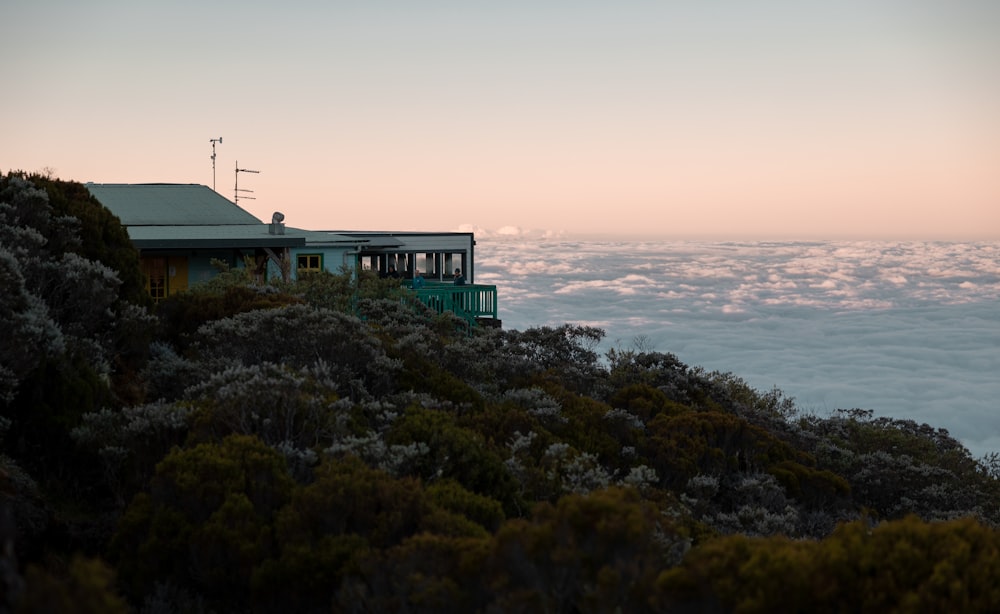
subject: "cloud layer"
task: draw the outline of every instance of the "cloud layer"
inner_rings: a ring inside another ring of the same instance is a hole
[[[800,409],[824,415],[838,408],[867,408],[881,415],[914,420],[947,429],[978,457],[1000,447],[1000,243],[868,242],[599,242],[528,238],[524,232],[478,234],[476,282],[498,285],[500,315],[507,329],[573,323],[601,327],[608,333],[603,347],[631,347],[639,338],[646,347],[676,354],[682,361],[711,370],[732,371],[762,391],[776,386],[795,398]]]

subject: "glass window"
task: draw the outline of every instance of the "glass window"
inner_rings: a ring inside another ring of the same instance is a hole
[[[167,263],[166,258],[162,257],[156,258],[146,258],[142,259],[142,267],[147,277],[147,291],[156,303],[166,297],[167,287]]]
[[[322,254],[299,254],[297,257],[297,274],[321,272],[323,269],[323,263]]]

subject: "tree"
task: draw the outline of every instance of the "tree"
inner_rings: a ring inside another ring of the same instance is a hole
[[[586,495],[567,495],[555,505],[539,504],[530,519],[508,521],[497,534],[487,569],[489,586],[496,596],[493,606],[501,611],[630,611],[645,611],[647,597],[659,570],[686,548],[686,538],[663,521],[663,516],[632,489],[611,488]]]
[[[11,424],[7,435],[8,449],[32,470],[67,479],[69,473],[89,464],[73,454],[67,435],[86,412],[114,403],[115,391],[131,387],[125,380],[140,357],[135,340],[141,339],[145,321],[141,310],[127,300],[138,297],[133,288],[123,292],[123,276],[135,285],[138,278],[138,257],[119,222],[78,184],[15,174],[0,177],[0,275],[5,291],[0,299],[3,330],[0,339],[0,401]]]
[[[204,443],[188,449],[176,448],[158,465],[148,492],[137,495],[126,510],[111,545],[119,574],[129,595],[138,601],[152,594],[157,583],[169,583],[203,596],[214,606],[230,611],[244,609],[248,601],[253,573],[257,566],[274,555],[273,526],[276,514],[290,499],[294,485],[283,457],[254,437],[234,434],[218,443]]]
[[[708,542],[691,550],[679,567],[663,571],[657,581],[656,604],[659,609],[715,610],[753,612],[790,611],[995,611],[1000,605],[1000,589],[994,581],[1000,571],[1000,533],[969,519],[927,524],[913,516],[872,527],[867,518],[840,526],[830,537],[820,541],[796,541],[781,537],[757,538],[735,535]]]

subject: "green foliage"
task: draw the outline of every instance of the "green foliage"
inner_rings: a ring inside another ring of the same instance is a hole
[[[763,430],[734,415],[715,411],[689,412],[672,416],[661,413],[649,423],[649,436],[641,453],[671,488],[682,488],[687,481],[699,474],[718,475],[733,472],[747,472],[767,469],[771,464],[794,457],[791,447]]]
[[[776,387],[765,393],[761,393],[754,389],[743,379],[732,373],[711,372],[707,377],[710,381],[721,388],[728,400],[742,410],[740,413],[749,413],[787,420],[793,418],[797,412],[793,398],[785,397],[783,392]]]
[[[644,384],[661,390],[670,400],[682,405],[697,408],[718,408],[717,400],[712,398],[712,393],[715,387],[699,368],[692,369],[683,363],[673,354],[656,352],[639,352],[632,350],[613,350],[608,350],[607,357],[610,367],[609,380],[615,391],[636,384]]]
[[[557,435],[566,443],[579,450],[593,454],[604,464],[614,469],[620,468],[622,460],[622,442],[613,436],[606,418],[609,409],[607,405],[588,397],[574,394],[550,384],[541,385],[562,406],[562,415],[567,419],[563,426],[554,426],[548,429]]]
[[[1000,534],[970,519],[939,523],[926,523],[911,517],[872,528],[863,520],[843,525],[824,541],[794,541],[779,537],[754,540],[741,535],[722,538],[692,549],[680,566],[661,573],[657,589],[658,607],[691,609],[720,608],[726,611],[757,612],[784,611],[949,611],[978,612],[995,611],[1000,605],[1000,591],[995,580],[1000,572]]]
[[[609,402],[612,407],[626,410],[634,415],[645,424],[657,415],[664,413],[674,415],[690,411],[688,407],[669,399],[664,392],[645,383],[634,383],[619,389],[613,394]]]
[[[594,348],[604,336],[604,331],[593,327],[564,324],[558,327],[543,326],[520,331],[515,330],[503,331],[503,344],[500,349],[502,358],[498,366],[505,380],[515,382],[524,377],[549,372],[552,377],[558,378],[565,387],[576,392],[602,394],[604,390],[599,390],[603,371]]]
[[[186,404],[159,402],[115,410],[107,408],[84,415],[81,424],[72,430],[71,434],[74,440],[84,448],[95,451],[103,461],[108,485],[115,495],[119,505],[123,505],[147,485],[153,475],[155,467],[173,447],[182,444],[188,432],[187,420],[191,410]]]
[[[53,612],[72,614],[125,614],[130,611],[125,601],[116,593],[114,572],[101,560],[74,556],[64,570],[57,573],[35,566],[28,566],[23,591],[17,600],[13,612],[18,613]]]
[[[812,453],[820,467],[841,475],[850,483],[855,503],[884,518],[901,518],[912,513],[929,520],[954,518],[972,513],[991,522],[1000,522],[998,479],[983,472],[979,463],[972,459],[968,451],[945,431],[911,421],[873,417],[871,410],[840,411],[828,419],[813,417],[800,420],[801,427],[817,442]]]
[[[12,545],[14,550],[0,553],[0,567],[5,564],[5,559],[11,556],[14,552],[19,553],[23,560],[35,560],[39,539],[49,527],[51,511],[47,507],[37,482],[12,459],[4,454],[0,454],[0,543]]]
[[[139,306],[126,301],[144,302],[137,253],[117,219],[92,198],[82,185],[20,174],[0,176],[0,281],[4,282],[0,311],[5,327],[0,342],[0,410],[11,423],[6,436],[6,450],[45,482],[53,481],[65,488],[79,489],[77,495],[93,497],[93,459],[77,454],[69,440],[69,430],[77,425],[83,414],[115,403],[114,392],[129,388],[122,381],[135,369],[144,352],[131,341],[146,338]]]
[[[338,585],[347,577],[357,571],[368,556],[378,558],[384,549],[396,547],[410,537],[426,531],[439,532],[446,512],[434,504],[423,491],[420,481],[413,478],[394,478],[384,472],[370,468],[356,458],[349,457],[339,460],[327,460],[317,469],[315,482],[296,490],[287,506],[278,514],[275,529],[278,552],[275,558],[263,563],[254,577],[255,602],[266,604],[275,611],[321,611],[330,604]],[[460,501],[467,505],[485,507],[467,494]],[[452,490],[452,497],[440,497],[453,504],[459,501]],[[480,527],[477,533],[486,534]]]
[[[454,416],[444,411],[411,406],[393,426],[387,436],[387,441],[392,444],[424,443],[430,452],[413,462],[409,468],[412,473],[428,482],[442,478],[452,478],[470,491],[499,501],[503,506],[505,514],[514,515],[521,504],[517,495],[517,485],[497,453],[489,449],[480,434],[457,425]]]
[[[83,257],[103,264],[116,272],[117,277],[121,282],[118,291],[120,300],[141,305],[148,305],[150,300],[145,290],[145,283],[139,267],[139,256],[120,220],[96,200],[82,183],[52,179],[39,175],[32,175],[29,180],[47,193],[53,210],[61,215],[75,218],[80,240],[79,247],[74,251]]]
[[[6,439],[11,443],[5,449],[42,482],[55,481],[65,488],[77,491],[78,496],[95,496],[101,470],[97,457],[75,447],[70,431],[80,423],[84,414],[113,403],[115,399],[107,383],[82,357],[78,356],[69,361],[56,359],[46,360],[26,378],[14,401],[5,410],[13,422]]]
[[[647,611],[646,602],[661,567],[686,549],[687,539],[666,523],[653,505],[642,501],[634,490],[612,489],[584,496],[574,495],[561,499],[556,505],[540,504],[531,518],[506,521],[491,539],[417,535],[388,550],[366,556],[360,566],[357,580],[349,579],[338,593],[337,605],[342,608],[369,611],[564,611]]]
[[[289,294],[298,296],[307,303],[316,307],[325,308],[353,314],[355,301],[356,279],[350,270],[342,270],[337,273],[324,270],[319,272],[301,275],[293,282],[283,282],[280,286]]]
[[[850,485],[846,479],[831,471],[808,466],[792,460],[783,460],[769,466],[767,471],[778,479],[790,496],[809,506],[824,509],[842,508],[851,492]]]
[[[438,480],[426,488],[427,495],[433,503],[442,508],[463,516],[475,522],[490,532],[494,532],[504,520],[504,513],[501,505],[497,500],[470,492],[455,480]]]
[[[226,603],[235,610],[240,604],[232,599],[245,599],[249,592],[253,568],[273,553],[272,525],[275,515],[290,499],[294,485],[282,456],[252,436],[233,435],[217,443],[201,444],[189,449],[174,449],[157,467],[149,494],[139,494],[128,507],[112,543],[119,573],[129,593],[135,597],[151,593],[156,583],[165,581],[178,586],[191,588],[215,603]]]
[[[157,306],[156,313],[160,321],[161,338],[179,347],[188,347],[199,327],[207,323],[251,311],[258,310],[275,309],[300,302],[298,298],[288,295],[240,283],[232,286],[223,285],[200,289],[196,285],[192,291],[174,294],[163,299]],[[246,269],[233,269],[241,273]]]
[[[329,610],[338,586],[358,568],[360,560],[372,551],[366,538],[356,533],[342,534],[325,533],[316,536],[314,541],[307,542],[297,539],[285,542],[279,537],[280,551],[276,557],[263,561],[255,571],[251,583],[251,592],[254,611],[279,613],[290,612],[325,612]]]
[[[399,543],[402,539],[417,532],[427,510],[420,483],[416,478],[394,478],[383,472],[371,468],[356,459],[347,458],[340,460],[328,460],[316,469],[315,481],[296,492],[288,508],[282,511],[278,523],[278,536],[282,543],[307,543],[326,535],[354,534],[364,537],[367,543],[382,548]]]
[[[682,544],[685,540],[671,528],[662,525],[660,514],[652,505],[642,501],[634,490],[613,488],[583,496],[573,494],[563,498],[554,506],[543,504],[537,506],[531,519],[508,521],[497,534],[490,562],[491,587],[497,594],[495,605],[501,611],[634,611],[645,609],[645,601],[660,568],[668,558],[674,543]]]
[[[0,285],[5,289],[0,295],[0,317],[5,324],[5,334],[0,337],[0,404],[12,401],[24,378],[48,356],[59,355],[65,351],[66,341],[57,323],[52,319],[47,306],[41,298],[33,293],[26,280],[20,263],[13,253],[5,249],[0,245]]]
[[[431,362],[411,357],[404,361],[404,367],[398,378],[398,388],[405,390],[427,393],[437,398],[445,399],[461,407],[468,407],[477,411],[482,410],[484,406],[484,400],[480,394],[467,383],[450,372]]]
[[[491,540],[484,538],[459,538],[428,534],[419,534],[405,540],[399,545],[384,551],[372,553],[361,561],[357,576],[348,578],[337,593],[335,604],[336,611],[398,612],[483,612],[490,603],[491,594],[486,585],[484,570],[490,554]]]

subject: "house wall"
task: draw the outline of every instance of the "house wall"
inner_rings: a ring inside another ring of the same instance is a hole
[[[192,255],[189,259],[189,281],[191,285],[208,280],[218,275],[219,271],[212,263],[212,259],[226,262],[231,266],[242,266],[242,262],[236,262],[231,251],[205,251],[199,250]]]
[[[345,263],[350,266],[354,261],[353,248],[324,246],[307,246],[290,250],[291,260],[291,279],[297,279],[299,256],[320,256],[322,269],[332,273],[340,273],[342,268]],[[268,261],[267,278],[280,278],[281,274],[280,268],[272,261]]]
[[[403,242],[402,246],[364,249],[352,244],[326,245],[319,243],[289,249],[291,279],[298,279],[298,265],[300,256],[310,258],[309,264],[316,262],[312,258],[319,257],[322,270],[334,273],[341,272],[345,264],[351,267],[359,263],[364,267],[384,272],[391,262],[401,273],[412,275],[416,267],[429,279],[452,280],[454,268],[461,268],[470,284],[474,279],[474,241],[471,234],[451,233],[437,234],[427,233],[401,234],[395,233],[390,236]],[[147,286],[151,293],[163,298],[215,277],[220,271],[212,262],[221,261],[234,268],[244,268],[246,258],[253,258],[257,250],[234,248],[232,249],[146,250],[142,251],[143,271],[147,276]],[[266,273],[268,279],[281,278],[281,267],[268,259]]]
[[[212,263],[216,260],[224,262],[231,267],[244,268],[244,256],[254,256],[252,251],[245,252],[237,249],[207,250],[198,250],[149,250],[141,252],[140,261],[141,270],[146,277],[147,291],[157,300],[188,289],[194,285],[208,280],[218,275],[220,270]]]

